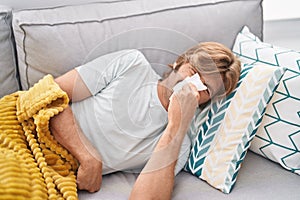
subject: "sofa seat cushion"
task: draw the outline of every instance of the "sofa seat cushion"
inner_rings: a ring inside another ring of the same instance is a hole
[[[300,199],[299,185],[300,177],[288,171],[282,169],[279,165],[264,158],[250,151],[249,151],[246,156],[237,181],[232,192],[229,194],[225,194],[209,186],[206,182],[201,180],[187,172],[183,171],[176,176],[174,190],[172,200],[180,200],[184,199],[193,200],[205,199],[214,200],[219,200],[223,199],[230,200],[253,199],[267,199],[278,200],[289,199],[293,200]],[[138,175],[136,174],[121,172],[103,176],[103,178],[101,190],[95,193],[90,193],[83,191],[79,191],[79,200],[85,200],[95,199],[100,200],[127,200],[133,185]]]

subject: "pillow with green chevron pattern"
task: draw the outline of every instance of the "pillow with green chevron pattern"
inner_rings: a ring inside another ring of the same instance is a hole
[[[238,172],[253,138],[260,123],[266,107],[286,68],[276,67],[271,67],[263,65],[243,65],[240,77],[238,84],[235,90],[225,98],[212,102],[200,112],[196,113],[191,125],[190,134],[194,136],[191,152],[185,167],[185,170],[205,181],[215,188],[220,190],[224,193],[230,193],[236,181]]]
[[[275,46],[274,45],[262,42],[258,37],[251,33],[248,27],[244,27],[242,31],[237,36],[233,50],[240,58],[245,63],[263,63],[270,66],[281,66],[286,68],[287,70],[280,82],[278,87],[270,101],[270,104],[267,108],[261,124],[251,145],[250,150],[278,163],[286,169],[300,175],[300,86],[300,52]]]

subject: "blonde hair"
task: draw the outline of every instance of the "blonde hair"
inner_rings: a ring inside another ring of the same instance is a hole
[[[201,74],[219,74],[222,79],[224,86],[224,92],[221,92],[220,96],[228,95],[230,93],[234,90],[236,86],[240,76],[241,66],[239,59],[233,54],[231,50],[222,44],[215,42],[204,42],[197,45],[191,48],[177,58],[177,59],[173,66],[172,66],[174,70],[178,70],[182,65],[188,63],[194,68]]]

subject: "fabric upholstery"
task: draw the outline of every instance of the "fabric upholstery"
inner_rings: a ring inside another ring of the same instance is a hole
[[[300,174],[300,99],[300,92],[299,88],[300,78],[300,53],[290,49],[274,46],[274,45],[262,42],[259,38],[250,31],[248,27],[244,27],[242,31],[238,35],[233,50],[240,58],[245,63],[253,64],[254,63],[260,63],[270,67],[278,66],[284,67],[288,70],[284,75],[270,102],[270,104],[267,108],[266,113],[251,146],[251,150],[273,161],[280,163],[282,167],[298,174]]]
[[[218,41],[231,48],[236,35],[245,23],[254,29],[258,35],[262,35],[262,17],[261,1],[217,0],[219,1],[209,0],[202,1],[194,0],[162,0],[139,0],[139,1],[101,2],[76,6],[63,6],[52,8],[22,10],[14,13],[14,19],[13,23],[17,46],[21,83],[25,90],[47,73],[52,74],[56,77],[69,70],[102,55],[118,50],[135,48],[142,51],[157,72],[161,75],[168,68],[167,64],[173,63],[179,54],[201,41]],[[230,21],[230,26],[222,21]]]
[[[14,40],[11,27],[12,16],[12,12],[10,8],[6,7],[0,5],[0,84],[0,97],[9,94],[18,90],[19,88],[17,77],[17,70],[15,57],[15,53]]]
[[[261,65],[245,65],[243,67],[237,87],[228,97],[213,102],[203,110],[196,115],[192,123],[192,134],[196,136],[194,140],[190,156],[185,169],[201,179],[207,181],[209,184],[225,193],[230,193],[235,183],[242,162],[259,125],[267,105],[285,70],[284,68],[268,67]]]

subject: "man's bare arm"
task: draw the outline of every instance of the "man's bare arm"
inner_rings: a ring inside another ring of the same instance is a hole
[[[80,165],[77,174],[77,184],[79,189],[87,190],[90,192],[94,192],[99,190],[101,185],[102,179],[102,164],[100,155],[97,151],[84,135],[78,125],[70,107],[67,107],[63,112],[58,115],[54,116],[50,121],[50,129],[53,135],[58,142],[62,145],[79,161]],[[76,70],[72,70],[54,80],[60,87],[63,90],[67,93],[70,100],[74,102],[75,101],[79,101],[91,96],[91,94]]]
[[[131,200],[140,199],[161,199],[165,200],[170,199],[172,194],[175,176],[174,172],[181,146],[184,138],[196,109],[199,95],[195,87],[191,86],[186,86],[183,90],[174,96],[171,100],[168,111],[168,116],[169,122],[152,155],[148,162],[139,176],[133,188],[130,198]]]
[[[74,69],[70,71],[55,79],[55,82],[59,85],[62,90],[66,92],[70,100],[70,101],[75,102],[80,101],[90,96],[91,96],[91,94],[89,90],[81,78],[77,70]]]
[[[100,155],[97,151],[82,133],[76,122],[70,107],[67,107],[64,111],[50,120],[50,129],[53,135],[58,142],[62,145],[79,161],[80,165],[77,174],[77,184],[79,189],[86,190],[90,192],[94,192],[99,190],[101,185],[102,179],[102,164]]]

